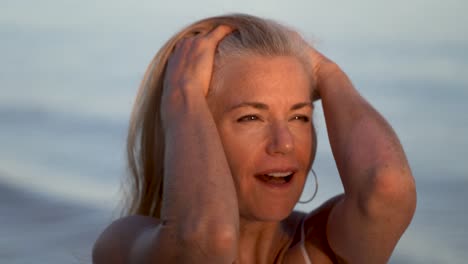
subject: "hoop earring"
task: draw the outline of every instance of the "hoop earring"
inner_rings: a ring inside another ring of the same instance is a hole
[[[315,181],[315,190],[312,197],[309,199],[305,201],[300,201],[299,199],[298,203],[302,204],[306,204],[312,201],[315,197],[318,191],[318,183],[317,176],[314,170],[312,168],[311,171],[314,177]]]

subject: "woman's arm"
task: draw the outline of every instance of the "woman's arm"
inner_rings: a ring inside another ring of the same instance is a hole
[[[220,40],[233,30],[225,26],[220,26],[210,32],[203,33],[181,40],[177,45],[168,63],[162,102],[162,117],[165,136],[165,159],[164,192],[162,204],[160,237],[164,237],[165,249],[160,254],[166,254],[172,249],[176,263],[232,263],[237,252],[238,214],[237,200],[233,181],[218,132],[205,98],[211,82],[216,47]]]
[[[312,49],[311,54],[315,73],[318,80],[318,93],[321,98],[331,147],[345,191],[345,196],[333,209],[328,220],[327,231],[330,244],[335,253],[351,263],[386,263],[400,237],[409,224],[414,213],[416,202],[416,196],[414,180],[403,150],[395,133],[386,121],[355,89],[345,73],[335,64],[316,51]]]
[[[161,108],[161,114],[165,135],[164,188],[161,217],[157,222],[141,216],[133,216],[117,221],[106,230],[96,244],[92,258],[96,260],[106,260],[106,254],[120,254],[124,260],[118,263],[232,263],[237,253],[237,242],[239,221],[237,199],[233,181],[216,126],[208,107],[205,97],[209,88],[212,73],[215,50],[220,40],[233,30],[225,26],[220,26],[210,32],[183,39],[176,46],[168,62]],[[127,240],[123,243],[117,242],[122,238]],[[112,263],[107,261],[101,262],[94,263]],[[124,252],[115,253],[120,250]]]

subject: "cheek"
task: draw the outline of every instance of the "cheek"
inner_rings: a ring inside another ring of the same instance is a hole
[[[220,135],[225,153],[232,173],[235,179],[241,175],[251,173],[252,170],[255,170],[254,165],[256,158],[262,150],[263,140],[261,131],[248,131],[236,129],[227,126],[226,128],[219,128]]]
[[[267,155],[265,149],[265,144],[268,144],[267,133],[264,128],[254,127],[247,129],[243,128],[239,129],[229,126],[220,126],[218,128],[226,156],[232,173],[235,178],[246,173],[250,173],[254,168],[255,161],[262,160],[263,155]],[[311,125],[308,129],[303,126],[293,127],[289,128],[294,138],[294,157],[305,166],[310,166],[315,158],[316,146],[316,136],[314,128]]]
[[[300,129],[296,130],[295,137],[295,145],[296,157],[304,163],[310,166],[315,158],[316,146],[316,136],[314,128],[308,128],[306,129]]]
[[[227,159],[232,173],[235,174],[236,170],[241,169],[243,164],[245,164],[245,161],[249,160],[249,155],[251,152],[250,145],[245,142],[248,138],[247,139],[235,133],[229,129],[224,129],[226,130],[220,129],[220,135],[224,150]]]

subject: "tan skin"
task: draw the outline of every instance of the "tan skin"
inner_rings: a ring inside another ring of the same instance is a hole
[[[217,43],[233,30],[226,26],[219,26],[213,30],[185,39],[178,43],[169,61],[164,89],[162,110],[163,124],[166,133],[165,192],[160,220],[143,216],[131,216],[118,220],[105,230],[96,243],[93,253],[93,263],[305,263],[299,248],[300,222],[305,216],[306,250],[313,263],[386,263],[399,239],[411,220],[416,202],[414,182],[403,151],[395,134],[389,125],[356,91],[344,72],[334,63],[310,47],[309,53],[314,75],[318,81],[317,94],[322,100],[331,146],[345,191],[344,195],[336,196],[308,215],[292,211],[301,193],[314,153],[315,140],[311,116],[310,85],[306,70],[296,58],[285,56],[270,57],[252,56],[232,59],[217,72],[223,79],[213,75],[213,61]],[[286,188],[273,188],[264,184],[256,176],[265,172],[294,173],[291,181]],[[218,82],[217,89],[209,91],[212,78]]]

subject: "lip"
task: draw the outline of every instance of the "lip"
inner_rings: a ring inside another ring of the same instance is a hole
[[[290,186],[291,186],[295,178],[298,171],[299,170],[295,167],[286,167],[282,168],[272,168],[265,170],[259,172],[255,174],[255,177],[258,182],[262,183],[262,185],[268,187],[272,189],[286,189]],[[288,182],[284,183],[279,183],[267,182],[261,179],[259,176],[271,173],[275,173],[273,172],[282,173],[291,172],[292,174],[291,178]]]
[[[254,175],[258,176],[256,175],[261,175],[273,173],[277,172],[280,173],[292,172],[293,174],[297,172],[298,170],[298,168],[294,167],[284,167],[282,168],[272,168],[265,170],[259,172]]]

